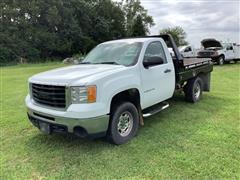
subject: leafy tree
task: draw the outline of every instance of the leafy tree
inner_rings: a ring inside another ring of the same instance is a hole
[[[175,26],[177,27],[169,28],[171,27],[160,30],[160,35],[163,34],[171,34],[176,43],[177,46],[179,46],[177,47],[186,45],[189,43],[186,40],[186,33],[183,29],[183,28],[179,26]]]
[[[147,10],[142,6],[140,0],[122,0],[121,4],[123,12],[124,12],[125,16],[125,23],[127,34],[127,36],[132,36],[134,32],[133,28],[138,17],[138,22],[140,19],[139,17],[141,17],[143,26],[144,28],[145,34],[149,33],[149,28],[153,26],[154,24],[153,18],[147,14]]]
[[[0,64],[16,63],[25,59],[29,62],[34,62],[41,61],[48,58],[64,58],[78,53],[85,54],[97,44],[107,40],[115,39],[134,34],[144,34],[143,31],[147,33],[149,26],[153,24],[152,18],[147,15],[147,11],[141,6],[139,1],[127,0],[125,4],[114,2],[111,0],[53,0],[49,1],[45,0],[29,0],[23,1],[11,0],[2,0],[0,4]],[[128,9],[125,12],[124,8]],[[132,7],[132,9],[127,8]]]
[[[98,4],[97,2],[96,4],[92,10],[92,24],[94,28],[94,33],[93,31],[92,36],[97,43],[112,39],[114,39],[125,36],[125,32],[124,19],[125,19],[124,14],[119,4],[114,2],[110,0],[99,0]]]
[[[132,30],[132,36],[136,36],[134,37],[140,36],[144,36],[146,35],[146,31],[143,23],[142,17],[139,15],[138,15],[133,25]]]

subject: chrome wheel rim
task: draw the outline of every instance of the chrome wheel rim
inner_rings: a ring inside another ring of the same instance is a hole
[[[198,99],[200,95],[201,91],[201,88],[199,83],[197,83],[194,89],[194,95],[195,99]]]
[[[219,60],[219,64],[222,65],[223,64],[223,60],[222,56]]]
[[[133,118],[130,112],[126,111],[127,112],[124,112],[120,115],[119,120],[117,127],[119,135],[123,137],[125,137],[129,135],[132,129],[133,125]]]

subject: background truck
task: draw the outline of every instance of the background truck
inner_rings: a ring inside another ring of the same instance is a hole
[[[109,141],[115,144],[122,144],[127,142],[134,137],[137,133],[139,126],[144,124],[143,118],[150,116],[168,107],[170,105],[165,101],[172,97],[175,90],[183,90],[187,101],[192,102],[197,102],[201,97],[203,91],[210,91],[210,74],[213,68],[210,59],[193,58],[186,61],[183,59],[175,43],[170,35],[163,35],[148,37],[118,40],[106,42],[99,45],[90,52],[81,64],[57,69],[35,75],[29,79],[29,94],[25,99],[28,110],[28,116],[31,122],[43,132],[49,134],[53,132],[69,133],[73,133],[81,137],[85,137],[89,136],[94,137],[106,136]],[[173,48],[174,58],[172,58],[167,48]]]
[[[220,43],[222,42],[215,40],[217,39],[205,39],[201,41],[202,46],[204,49],[198,52],[198,57],[205,58],[210,58],[215,62],[216,62],[220,65],[224,64],[224,63],[232,61],[232,60],[236,62],[239,60],[240,60],[240,46],[234,43]]]
[[[180,52],[184,58],[188,58],[197,57],[197,51],[193,46],[189,45],[185,46],[180,46],[179,49]]]

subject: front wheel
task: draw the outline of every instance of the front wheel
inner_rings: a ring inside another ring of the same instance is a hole
[[[224,57],[225,56],[220,56],[218,60],[218,64],[221,65],[223,65],[225,60]]]
[[[114,106],[111,113],[111,117],[107,135],[107,139],[112,143],[118,145],[126,143],[134,137],[137,133],[139,125],[139,116],[138,111],[134,104],[133,104],[129,102],[123,102],[116,105]]]
[[[185,97],[187,101],[195,103],[195,102],[199,101],[202,95],[202,89],[203,85],[202,80],[200,77],[195,77],[197,78],[194,78],[188,81],[186,86],[184,87]]]

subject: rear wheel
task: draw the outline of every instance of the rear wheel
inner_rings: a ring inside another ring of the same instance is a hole
[[[194,78],[188,81],[186,86],[184,88],[185,95],[185,99],[190,102],[193,102],[194,103],[200,100],[202,95],[202,79],[198,77]]]
[[[134,104],[133,104],[129,102],[123,102],[116,105],[114,106],[111,113],[111,117],[107,135],[107,138],[111,143],[116,144],[123,144],[127,142],[133,138],[137,133],[139,125],[139,118],[138,111]]]
[[[218,63],[219,65],[223,65],[225,60],[224,56],[220,56],[218,59]]]

